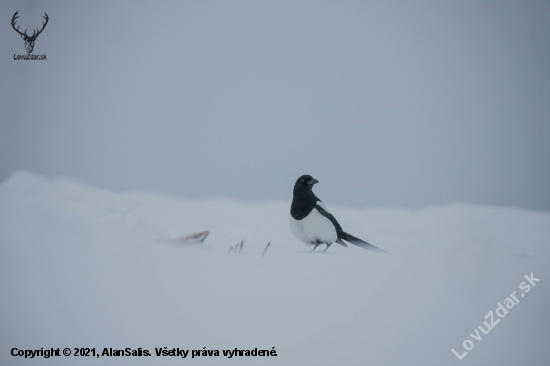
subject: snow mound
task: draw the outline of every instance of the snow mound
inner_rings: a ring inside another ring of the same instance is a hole
[[[358,209],[330,206],[344,229],[392,254],[374,254],[357,247],[332,246],[328,254],[312,253],[292,236],[288,226],[289,202],[247,203],[223,199],[197,201],[166,197],[144,192],[112,193],[65,179],[49,179],[21,170],[0,184],[0,255],[2,310],[0,318],[4,351],[0,353],[0,364],[125,364],[210,364],[355,365],[439,365],[459,362],[451,349],[464,353],[463,341],[471,339],[475,347],[461,360],[465,364],[541,364],[550,357],[547,341],[550,335],[550,316],[546,310],[549,299],[550,214],[509,208],[461,204],[415,210],[379,208]],[[94,347],[97,351],[140,347],[153,353],[151,357],[56,357],[31,361],[9,354],[13,347],[20,349]],[[470,337],[488,313],[526,281],[523,275],[533,273],[540,281],[480,342]],[[275,349],[278,357],[244,357],[204,356],[183,360],[179,357],[156,357],[155,348],[194,350]],[[173,239],[206,230],[210,233],[202,244],[181,244]],[[242,250],[230,249],[243,240]]]

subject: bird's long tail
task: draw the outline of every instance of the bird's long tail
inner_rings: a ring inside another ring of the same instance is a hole
[[[387,252],[371,244],[353,236],[350,234],[344,232],[343,235],[342,239],[350,243],[367,250],[377,253],[387,253]]]

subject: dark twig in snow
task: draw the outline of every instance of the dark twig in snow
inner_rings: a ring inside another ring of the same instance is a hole
[[[270,245],[270,243],[269,241],[263,252],[261,258],[263,258]]]
[[[240,243],[238,243],[235,245],[230,247],[229,250],[229,254],[231,254],[234,249],[234,254],[239,254],[240,256],[240,253],[242,250],[244,242],[244,238]]]

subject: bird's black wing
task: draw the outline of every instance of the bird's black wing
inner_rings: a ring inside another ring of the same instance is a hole
[[[319,213],[330,220],[333,224],[336,230],[338,238],[336,242],[340,244],[344,242],[341,241],[344,240],[350,243],[370,251],[380,253],[388,253],[383,250],[371,244],[353,236],[343,231],[340,225],[332,214],[322,207],[317,203],[315,206]]]
[[[322,207],[317,203],[315,206],[319,213],[330,220],[333,224],[336,230],[338,238],[342,238],[343,230],[340,225],[332,214]]]

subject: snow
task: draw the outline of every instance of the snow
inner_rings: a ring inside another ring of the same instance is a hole
[[[0,365],[38,364],[51,365],[221,364],[344,365],[427,365],[542,364],[549,359],[550,314],[547,310],[550,276],[550,214],[513,208],[460,204],[414,210],[391,208],[355,209],[330,205],[344,230],[391,253],[375,254],[354,246],[332,246],[327,254],[313,253],[292,236],[288,223],[289,202],[242,202],[226,199],[188,200],[140,192],[112,193],[63,178],[50,179],[19,170],[0,185],[1,342]],[[9,355],[12,348],[23,349],[93,347],[100,352],[105,348],[143,348],[152,352],[152,357],[55,357],[30,360]],[[530,273],[541,280],[480,342],[469,338],[487,314],[512,293]],[[157,357],[154,349],[164,347],[191,350],[276,349],[277,357],[174,357]],[[181,244],[173,239],[204,230],[211,232],[202,244]],[[465,339],[471,339],[475,346],[460,362],[450,349],[462,353]],[[240,254],[228,249],[243,240],[244,244]],[[261,258],[268,241],[271,246]]]

